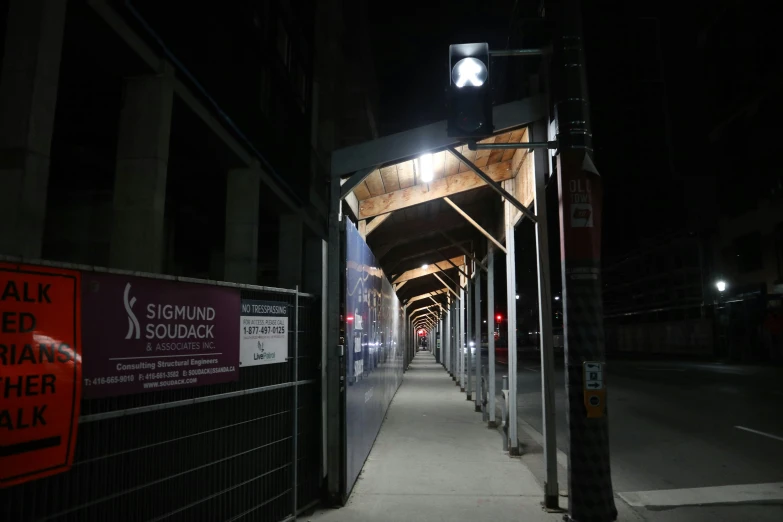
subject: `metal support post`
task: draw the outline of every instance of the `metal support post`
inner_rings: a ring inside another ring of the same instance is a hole
[[[517,428],[517,343],[516,320],[516,267],[515,256],[514,225],[512,216],[513,212],[511,204],[507,201],[504,203],[505,231],[506,248],[507,298],[508,352],[509,392],[509,410],[508,414],[509,424],[508,430],[509,438],[509,455],[519,455]]]
[[[465,290],[460,287],[460,301],[459,324],[459,331],[458,350],[460,390],[463,392],[465,391],[465,353],[464,348],[465,338],[464,329],[465,323],[464,319],[465,315]]]
[[[341,291],[340,286],[342,281],[340,268],[341,260],[341,230],[342,224],[340,186],[338,180],[332,179],[330,189],[330,206],[328,248],[328,317],[326,365],[327,383],[326,387],[327,459],[327,492],[331,503],[337,505],[343,504],[344,487],[342,470],[344,441],[342,437],[341,420],[341,402],[343,398],[343,385],[341,367],[343,346],[340,341],[340,318],[342,314],[340,302]]]
[[[473,292],[471,288],[471,282],[470,278],[467,278],[465,287],[466,299],[466,315],[465,319],[466,323],[466,337],[465,341],[467,365],[466,370],[467,377],[466,398],[468,401],[472,400],[473,388],[473,370],[475,365],[473,361],[474,355],[470,345],[473,335],[473,326],[471,320],[472,309],[473,307],[471,299]]]
[[[558,80],[554,86],[555,116],[557,121],[559,150],[557,175],[560,198],[560,231],[564,319],[569,448],[568,469],[569,501],[568,516],[571,521],[611,522],[617,519],[611,476],[605,388],[599,371],[593,381],[600,390],[587,390],[584,372],[588,366],[601,368],[605,360],[603,321],[601,263],[602,180],[592,161],[592,141],[582,31],[581,0],[563,0],[558,6],[554,58],[555,76]]]
[[[292,432],[292,512],[295,517],[298,509],[298,380],[299,352],[298,348],[299,330],[299,285],[296,286],[294,313],[293,374],[293,394],[292,419],[293,423]]]
[[[482,409],[482,374],[481,347],[481,308],[480,304],[481,286],[481,271],[475,271],[474,292],[474,311],[475,315],[474,320],[475,364],[476,391],[475,402],[475,411],[479,413]]]
[[[538,269],[540,351],[542,379],[542,409],[545,463],[546,467],[545,500],[544,504],[547,509],[558,509],[558,483],[556,435],[554,363],[554,353],[552,323],[552,299],[550,277],[546,188],[546,159],[543,152],[536,152],[534,156],[535,212],[539,219],[536,225],[536,237]],[[532,128],[536,137],[546,134],[545,122],[539,122]]]
[[[497,427],[495,407],[496,400],[495,396],[496,390],[495,377],[496,364],[495,357],[495,341],[494,334],[495,326],[494,303],[494,252],[490,243],[488,241],[488,258],[487,305],[488,359],[489,373],[488,393],[489,427]]]

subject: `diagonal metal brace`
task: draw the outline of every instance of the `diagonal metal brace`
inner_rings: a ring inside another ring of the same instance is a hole
[[[444,231],[440,230],[439,231],[440,234],[455,246],[460,249],[463,253],[479,265],[485,272],[488,270],[486,265],[482,261],[478,259],[454,239]]]
[[[495,181],[477,167],[469,160],[464,156],[453,148],[450,146],[447,150],[467,166],[478,176],[483,180],[494,190],[503,197],[511,204],[521,211],[528,218],[535,223],[537,223],[537,219],[534,213],[530,211],[527,207],[520,202],[504,189]]]

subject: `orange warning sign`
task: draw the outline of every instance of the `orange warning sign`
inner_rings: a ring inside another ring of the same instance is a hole
[[[73,463],[81,396],[80,272],[43,267],[0,263],[0,488],[66,471]]]

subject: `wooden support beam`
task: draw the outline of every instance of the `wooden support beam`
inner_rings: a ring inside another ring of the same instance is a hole
[[[374,218],[367,224],[366,235],[370,234],[374,231],[387,219],[391,217],[392,213],[387,213]]]
[[[380,215],[459,193],[487,186],[485,182],[473,172],[463,172],[435,180],[429,183],[415,185],[411,187],[377,195],[359,202],[359,218],[364,219]],[[494,164],[481,169],[488,177],[497,182],[513,178],[512,164],[510,160],[505,162]]]
[[[367,233],[367,221],[365,220],[359,220],[357,224],[357,228],[359,233],[362,238],[362,239],[366,239]]]
[[[407,283],[407,281],[403,281],[398,283],[395,285],[395,291],[399,290],[403,285]]]
[[[461,273],[467,277],[467,273],[460,267],[450,262],[452,261],[439,250],[436,251],[448,262]]]
[[[395,278],[393,282],[396,283],[404,282],[413,279],[426,276],[440,271],[450,269],[451,267],[448,262],[443,261],[438,263],[432,264],[423,269],[419,268],[414,269],[404,272]],[[450,262],[462,264],[463,259],[460,257],[455,257]]]
[[[434,295],[441,295],[448,292],[447,288],[442,289],[431,292],[426,293],[415,296],[408,299],[407,302],[409,304],[415,301],[426,299]]]
[[[461,215],[472,225],[496,245],[506,254],[506,249],[504,245],[496,239],[480,225],[458,206],[448,197],[443,197],[444,201],[452,207],[456,211]]]

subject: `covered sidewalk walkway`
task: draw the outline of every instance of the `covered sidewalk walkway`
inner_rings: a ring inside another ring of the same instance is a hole
[[[489,429],[479,413],[475,413],[473,403],[465,399],[448,374],[429,352],[420,352],[414,358],[390,407],[379,434],[346,506],[339,509],[323,509],[310,516],[303,515],[301,519],[316,522],[448,521],[452,522],[485,520],[498,521],[553,521],[562,519],[562,514],[547,514],[540,505],[544,493],[532,474],[519,459],[510,459],[503,451],[499,432]]]

